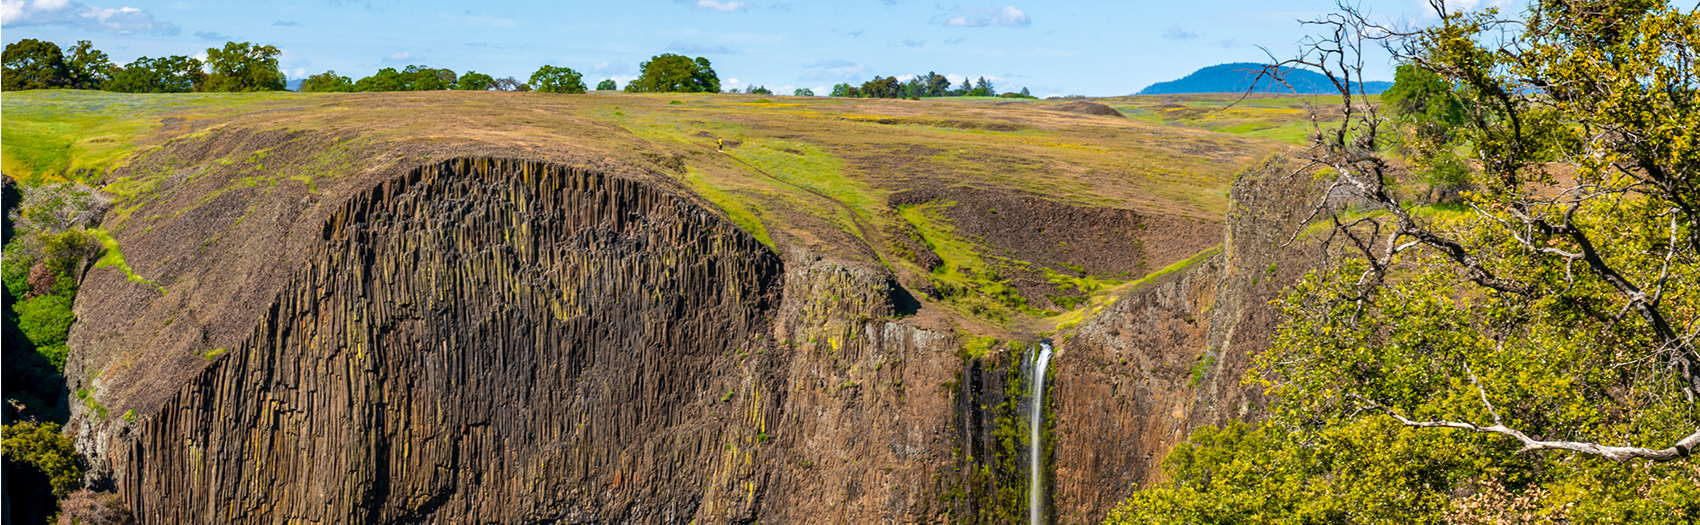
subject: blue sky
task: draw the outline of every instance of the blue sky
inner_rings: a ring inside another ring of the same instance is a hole
[[[908,0],[842,0],[830,2],[743,0],[493,1],[310,0],[275,2],[247,0],[0,0],[0,36],[7,44],[31,37],[66,46],[85,38],[123,64],[139,56],[198,55],[229,40],[269,44],[283,49],[282,66],[292,79],[329,70],[357,79],[381,68],[416,64],[525,79],[543,63],[583,71],[589,84],[610,77],[625,85],[645,59],[662,52],[709,57],[726,87],[760,84],[785,94],[795,87],[821,89],[840,82],[860,83],[876,75],[901,76],[934,71],[956,78],[986,76],[1003,92],[1027,87],[1036,95],[1120,96],[1215,63],[1264,60],[1260,45],[1285,58],[1308,29],[1295,22],[1330,11],[1334,0],[1204,0],[1058,1],[1000,0],[990,3],[948,3]],[[1433,19],[1422,0],[1364,0],[1361,5],[1381,18],[1422,23]],[[1374,78],[1391,79],[1390,67],[1377,59]]]

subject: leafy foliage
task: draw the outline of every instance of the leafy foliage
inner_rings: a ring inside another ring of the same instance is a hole
[[[144,56],[136,59],[123,68],[116,68],[112,78],[105,83],[103,89],[110,91],[132,93],[181,93],[199,90],[206,78],[202,62],[195,58],[178,55],[155,59]]]
[[[456,84],[458,77],[452,70],[431,68],[426,66],[408,65],[404,69],[384,68],[372,75],[361,79],[354,84],[353,91],[362,92],[421,91],[447,90]]]
[[[467,73],[459,77],[452,88],[456,90],[464,90],[483,91],[493,89],[496,85],[496,79],[488,75],[469,70]]]
[[[582,80],[582,74],[570,68],[545,65],[537,70],[530,78],[528,83],[534,91],[548,93],[558,93],[581,94],[586,92],[586,86]]]
[[[3,56],[3,78],[0,83],[5,91],[44,89],[63,86],[66,67],[62,50],[55,43],[30,39],[23,39],[18,42],[6,45]]]
[[[111,78],[115,68],[107,54],[93,48],[92,41],[82,40],[71,48],[68,56],[64,57],[65,71],[65,86],[75,89],[100,89]]]
[[[7,292],[16,303],[12,304],[18,328],[38,353],[47,358],[57,370],[62,370],[66,353],[66,339],[73,319],[72,304],[78,290],[78,278],[87,262],[100,251],[101,245],[81,228],[95,221],[102,204],[89,187],[77,184],[63,183],[27,188],[13,218],[18,233],[4,249],[4,259],[0,266]]]
[[[864,83],[857,89],[858,96],[869,98],[898,98],[906,96],[905,92],[901,89],[902,85],[895,77],[884,77],[876,76],[871,80]]]
[[[303,80],[299,88],[300,92],[350,92],[355,90],[353,81],[349,77],[337,75],[335,71],[331,70],[326,72],[310,76]]]
[[[601,91],[610,91],[619,90],[616,81],[612,79],[604,79],[596,85],[596,90]]]
[[[812,89],[806,88],[798,88],[793,91],[793,96],[805,97],[803,96],[811,97],[816,96]]]
[[[7,461],[22,462],[33,466],[45,474],[51,481],[53,495],[63,498],[81,486],[85,468],[81,456],[77,454],[70,438],[61,432],[61,426],[56,423],[40,423],[29,421],[5,425],[0,443]]]
[[[212,70],[205,82],[205,91],[226,92],[280,91],[286,87],[286,77],[279,69],[278,58],[282,51],[273,46],[247,43],[228,42],[221,48],[207,48],[207,66]]]
[[[1329,21],[1336,35],[1367,34],[1388,40],[1391,52],[1408,63],[1386,100],[1391,122],[1348,92],[1351,105],[1338,127],[1318,128],[1309,158],[1340,186],[1361,194],[1373,213],[1351,216],[1326,206],[1316,210],[1334,226],[1320,241],[1333,262],[1309,275],[1278,302],[1285,319],[1270,350],[1257,358],[1249,378],[1265,385],[1272,397],[1270,422],[1262,428],[1201,429],[1164,464],[1173,481],[1136,494],[1110,521],[1117,523],[1244,522],[1482,522],[1484,500],[1516,505],[1516,515],[1537,522],[1669,523],[1700,520],[1700,468],[1688,454],[1700,431],[1695,330],[1700,321],[1700,125],[1700,73],[1688,64],[1700,49],[1700,12],[1636,0],[1585,0],[1536,2],[1523,20],[1507,20],[1494,9],[1456,13],[1437,3],[1437,26],[1403,34],[1373,26],[1349,9]],[[1413,214],[1380,141],[1392,123],[1415,170],[1431,169],[1452,155],[1479,190],[1460,196],[1474,213],[1426,217]],[[1301,63],[1314,66],[1340,56],[1336,40],[1322,40]],[[1501,41],[1501,28],[1516,23],[1516,35]]]
[[[651,92],[700,92],[717,93],[721,91],[719,78],[706,58],[700,57],[693,59],[673,54],[660,54],[640,64],[640,77],[627,84],[625,91],[634,93]]]

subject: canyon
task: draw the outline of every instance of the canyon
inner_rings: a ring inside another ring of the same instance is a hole
[[[486,107],[433,94],[283,100],[273,107],[168,116],[104,182],[120,199],[105,221],[130,268],[92,268],[84,275],[65,373],[68,390],[81,393],[68,425],[98,484],[113,487],[144,523],[743,523],[1096,522],[1135,488],[1161,479],[1161,457],[1194,427],[1261,416],[1260,390],[1240,380],[1279,322],[1271,302],[1312,264],[1305,242],[1290,242],[1318,186],[1282,159],[1280,144],[1093,116],[981,104],[943,110],[890,101],[860,102],[829,122],[868,134],[856,144],[827,144],[803,134],[819,116],[767,117],[707,97],[680,104],[627,96],[558,110],[554,101]],[[1222,193],[1207,197],[1127,168],[1108,176],[1094,163],[1165,154],[1209,169]],[[1064,134],[1061,143],[1109,134],[1131,152],[1030,158],[995,153],[1004,144],[1028,140],[1022,129]],[[666,116],[664,125],[620,120],[639,111]],[[986,175],[1042,172],[1051,182]],[[975,246],[978,268],[961,258],[961,243]],[[733,137],[731,154],[711,152],[722,136]],[[974,302],[996,287],[1002,302]]]

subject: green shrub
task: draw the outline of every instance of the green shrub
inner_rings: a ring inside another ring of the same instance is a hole
[[[58,423],[17,422],[4,427],[3,436],[0,440],[0,448],[7,460],[26,463],[38,469],[50,479],[53,494],[59,498],[63,498],[82,485],[84,469],[82,458],[76,453],[71,439],[63,434]]]

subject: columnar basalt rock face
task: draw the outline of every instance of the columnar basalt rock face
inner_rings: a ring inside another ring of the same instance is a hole
[[[351,199],[323,225],[324,242],[287,283],[245,344],[229,350],[141,425],[119,460],[118,483],[146,523],[649,522],[723,521],[753,514],[755,473],[749,454],[732,453],[731,435],[770,425],[775,399],[736,388],[750,379],[733,354],[758,344],[780,299],[781,260],[752,237],[680,199],[633,182],[570,169],[518,161],[458,160],[427,166]]]

